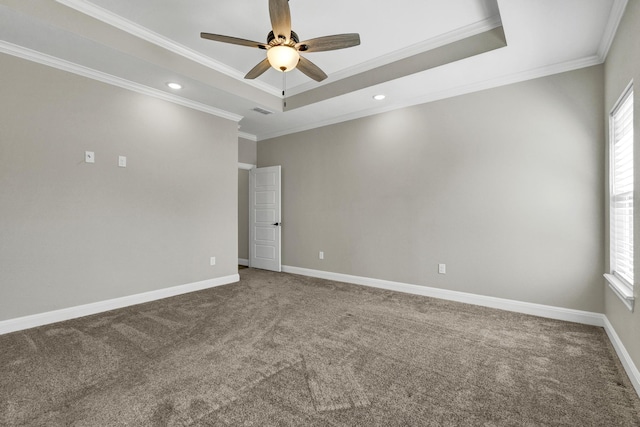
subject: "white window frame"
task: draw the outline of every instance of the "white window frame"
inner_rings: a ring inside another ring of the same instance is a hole
[[[633,225],[633,197],[634,190],[633,173],[634,166],[633,155],[634,146],[633,127],[634,116],[633,103],[633,82],[631,82],[617,101],[609,116],[609,177],[610,189],[609,193],[610,215],[609,219],[610,229],[610,273],[604,275],[610,287],[626,306],[629,310],[633,311],[634,301],[634,267],[633,256],[634,250]],[[616,124],[625,120],[630,120],[631,129],[630,136],[626,132],[622,135],[616,133]],[[624,185],[616,184],[616,176],[619,176],[621,170],[627,172],[631,171],[631,182]],[[623,160],[622,164],[615,162],[621,150],[625,156],[631,156],[631,167]],[[631,215],[621,213],[620,203],[627,204],[626,210],[631,209]],[[626,249],[618,243],[630,242],[630,249]]]

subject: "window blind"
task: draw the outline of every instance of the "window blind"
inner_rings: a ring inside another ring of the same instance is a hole
[[[633,89],[631,85],[612,112],[610,121],[611,133],[611,241],[611,263],[612,273],[624,282],[628,287],[632,288],[634,281],[633,201],[634,179],[633,148]]]

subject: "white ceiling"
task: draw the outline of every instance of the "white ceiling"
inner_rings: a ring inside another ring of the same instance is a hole
[[[293,30],[304,40],[326,35],[355,32],[361,35],[361,45],[350,49],[303,54],[323,69],[330,77],[320,84],[296,70],[286,74],[286,98],[308,98],[301,106],[284,111],[282,95],[283,74],[271,69],[254,81],[243,80],[243,76],[266,56],[263,50],[200,39],[200,32],[209,32],[264,42],[270,29],[267,0],[0,0],[0,51],[136,90],[239,121],[241,136],[258,140],[514,82],[597,64],[604,60],[627,0],[350,0],[290,0]],[[385,65],[448,45],[501,26],[507,39],[505,46],[429,69],[408,69],[402,78],[389,72]],[[178,81],[185,87],[177,93],[166,87],[168,81]],[[259,106],[274,113],[266,116],[251,110]],[[379,93],[387,95],[385,101],[373,101],[372,96]],[[363,76],[375,76],[370,84],[364,83]]]

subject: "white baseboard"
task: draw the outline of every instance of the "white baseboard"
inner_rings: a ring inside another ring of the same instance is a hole
[[[247,266],[249,266],[249,261],[248,259],[244,259],[238,258],[238,265]]]
[[[640,397],[640,373],[623,344],[609,320],[604,316],[604,328],[625,370],[637,393]]]
[[[183,294],[232,283],[240,281],[239,274],[226,276],[182,285],[113,299],[32,315],[1,321],[0,322],[0,335],[8,333],[45,325],[112,310]]]
[[[609,338],[636,392],[640,397],[640,373],[607,317],[603,314],[570,309],[485,296],[416,285],[342,274],[289,266],[282,266],[284,272],[373,287],[413,294],[460,302],[549,318],[596,326],[603,327]]]
[[[283,272],[303,275],[413,294],[460,302],[549,318],[603,327],[616,351],[619,358],[637,393],[640,397],[640,373],[613,327],[605,315],[596,313],[484,296],[423,286],[323,271],[282,265]],[[121,308],[236,282],[240,281],[239,274],[227,276],[104,301],[33,315],[0,321],[0,335],[8,333]],[[248,260],[238,259],[238,265],[248,265]]]
[[[284,272],[350,283],[425,296],[471,304],[538,316],[596,326],[604,327],[604,314],[519,301],[479,295],[424,286],[363,277],[289,266],[282,266]]]

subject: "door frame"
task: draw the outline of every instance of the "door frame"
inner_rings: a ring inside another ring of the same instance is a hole
[[[246,240],[242,243],[247,245],[247,249],[248,251],[249,239],[250,241],[249,232],[249,195],[249,184],[247,181],[247,185],[243,188],[237,187],[239,188],[238,195],[239,198],[243,198],[247,203],[247,218],[246,222],[242,223],[238,220],[238,227],[246,227]],[[238,162],[238,170],[242,170],[247,171],[249,177],[251,169],[256,167],[256,165],[247,163]],[[241,258],[239,251],[238,252],[238,262],[237,262],[239,266],[249,266],[249,255],[247,251],[246,256],[246,258]],[[240,219],[240,211],[238,211],[238,219]],[[240,245],[240,239],[237,244]]]

